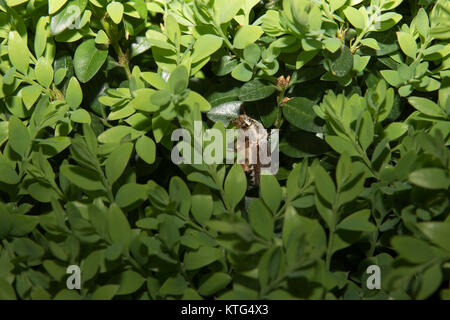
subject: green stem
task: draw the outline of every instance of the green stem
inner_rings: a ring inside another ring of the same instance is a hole
[[[280,91],[279,95],[277,98],[277,114],[275,123],[275,127],[279,129],[283,123],[282,118],[280,120],[281,112],[281,108],[282,102],[284,98],[285,94],[285,92],[287,88],[282,88]]]
[[[303,261],[299,260],[299,261],[289,268],[288,268],[279,276],[275,279],[266,287],[260,292],[260,298],[264,298],[265,295],[269,293],[273,290],[277,288],[290,274],[294,272],[303,265]]]
[[[333,214],[331,224],[329,227],[329,236],[326,254],[326,257],[325,262],[327,270],[330,271],[331,259],[333,252],[332,253],[333,247],[333,242],[334,236],[336,229],[336,227],[339,221],[339,204],[338,206],[339,200],[340,188],[338,188],[336,194],[332,207]]]
[[[129,67],[129,63],[127,55],[125,54],[120,46],[118,41],[120,38],[116,31],[112,30],[111,26],[105,19],[105,18],[100,19],[100,20],[105,32],[110,40],[112,46],[118,57],[118,61],[119,63],[124,69],[128,79],[130,79],[132,74]]]
[[[275,221],[276,221],[282,217],[282,213],[286,210],[287,206],[291,203],[290,199],[289,201],[285,201],[285,202],[281,208],[274,214],[274,217]],[[311,185],[311,183],[308,183],[298,190],[296,193],[292,198],[292,199],[296,199],[298,197],[308,189]]]
[[[374,233],[372,239],[370,249],[368,253],[368,257],[372,257],[373,256],[377,245],[378,235],[379,234],[378,229],[378,223],[377,225],[377,229]]]
[[[334,232],[335,232],[334,228],[330,228],[326,254],[325,264],[328,271],[330,270],[331,259],[332,253],[333,244]]]
[[[96,160],[95,163],[96,169],[100,176],[101,181],[104,187],[107,194],[107,196],[110,202],[113,203],[114,201],[114,197],[112,191],[112,186],[105,176],[105,175],[99,164],[98,160]],[[93,156],[96,158],[96,155]]]
[[[175,212],[176,216],[181,219],[190,226],[197,230],[198,231],[206,233],[209,236],[213,238],[217,237],[213,234],[204,227],[202,226],[200,226],[195,223],[187,217],[184,216],[178,212]]]
[[[50,97],[53,101],[55,98],[55,97],[54,93],[50,90],[44,87],[35,81],[30,79],[26,76],[24,76],[21,74],[17,72],[15,73],[15,77],[19,78],[23,81],[31,85],[36,85],[40,87],[42,91],[44,91],[46,95]]]
[[[208,169],[211,176],[216,184],[219,188],[219,191],[223,202],[225,207],[229,213],[233,213],[230,206],[229,205],[227,200],[226,200],[224,188],[223,187],[219,180],[215,167],[208,165]]]
[[[220,25],[214,22],[214,26],[219,35],[222,37],[226,45],[233,54],[238,57],[240,56],[235,50],[233,46],[223,31]]]
[[[352,53],[355,53],[356,51],[359,47],[359,45],[364,36],[368,33],[373,24],[374,20],[374,18],[378,15],[374,14],[370,16],[368,23],[361,32],[358,36],[353,44],[352,44],[350,49]]]
[[[127,249],[124,255],[125,259],[138,271],[143,275],[146,277],[148,277],[150,274],[138,264],[136,260],[130,255],[128,250]]]
[[[114,43],[112,44],[115,51],[118,56],[119,62],[121,64],[125,71],[128,79],[130,79],[132,75],[131,71],[130,70],[128,58],[126,54],[124,54],[121,48],[118,43]]]

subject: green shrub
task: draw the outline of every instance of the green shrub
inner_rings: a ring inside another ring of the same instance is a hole
[[[0,299],[214,299],[449,299],[450,255],[449,157],[450,111],[450,2],[443,0],[268,0],[116,0],[0,0],[0,240]],[[230,129],[241,107],[267,129],[280,129],[280,168],[276,175],[262,175],[259,186],[253,187],[239,164],[177,164],[171,161],[173,129],[182,128],[194,133],[194,121],[203,120],[203,128]],[[69,290],[66,286],[68,265],[81,267],[81,290]],[[369,290],[366,284],[370,264],[381,267],[381,289]]]

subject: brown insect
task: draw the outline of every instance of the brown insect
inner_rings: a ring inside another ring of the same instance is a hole
[[[247,184],[247,190],[252,189],[260,185],[261,168],[270,167],[270,163],[266,164],[261,163],[261,157],[260,153],[262,152],[261,147],[262,143],[267,144],[269,136],[266,130],[262,124],[256,120],[248,116],[245,113],[238,116],[238,118],[233,121],[237,128],[243,130],[240,130],[237,138],[238,142],[235,150],[238,155],[238,159],[244,157],[244,162],[240,164],[246,174],[248,183]]]

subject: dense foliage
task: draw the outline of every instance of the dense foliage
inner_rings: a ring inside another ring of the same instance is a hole
[[[446,0],[136,0],[0,0],[0,299],[212,299],[450,299],[450,208],[449,204],[450,64],[450,2]],[[173,164],[171,131],[182,127],[192,132],[194,120],[202,120],[204,128],[234,128],[229,121],[241,109],[266,127],[280,129],[280,168],[276,176],[262,175],[260,187],[247,191],[247,177],[239,164]],[[82,273],[82,290],[68,290],[66,267],[78,264]],[[366,285],[368,265],[381,267],[381,289],[369,290]]]

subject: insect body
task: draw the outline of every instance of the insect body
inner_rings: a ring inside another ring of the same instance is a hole
[[[261,148],[262,145],[267,146],[268,139],[269,137],[266,130],[262,124],[256,120],[251,118],[245,114],[238,117],[235,121],[235,124],[239,131],[237,139],[237,145],[236,149],[238,161],[246,174],[248,182],[248,190],[258,186],[260,181],[261,169],[265,167],[270,167],[270,163],[263,163],[261,160],[262,149],[267,150],[267,148]]]

